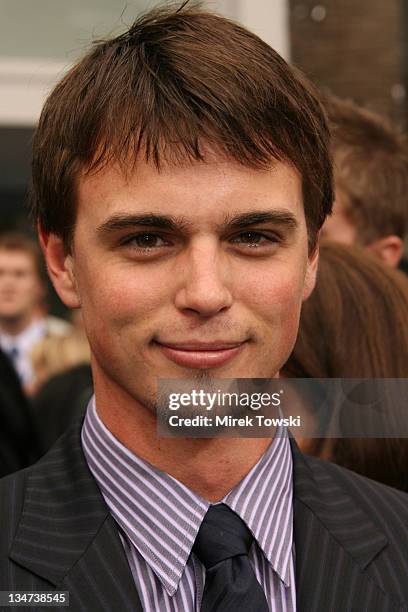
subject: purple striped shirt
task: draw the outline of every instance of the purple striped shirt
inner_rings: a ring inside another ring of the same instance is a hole
[[[199,612],[205,578],[205,569],[191,551],[199,528],[210,503],[168,474],[161,471],[131,452],[118,441],[104,425],[98,415],[92,398],[88,407],[82,430],[82,445],[88,465],[119,528],[119,532],[144,610],[148,612]],[[292,491],[292,458],[287,432],[282,430],[277,434],[265,453],[244,479],[221,500],[240,516],[255,537],[249,556],[257,578],[264,590],[271,612],[296,612],[296,600],[294,562]]]

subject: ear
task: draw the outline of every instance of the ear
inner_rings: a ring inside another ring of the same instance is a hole
[[[316,242],[316,245],[313,250],[309,255],[308,259],[303,290],[302,297],[302,301],[305,301],[310,295],[315,287],[317,274],[318,265],[319,257],[319,249],[318,242]]]
[[[366,246],[366,249],[377,257],[382,260],[383,263],[391,267],[396,268],[401,260],[403,253],[403,242],[401,238],[395,235],[390,235],[383,238],[381,238],[373,242]]]
[[[65,305],[71,308],[79,308],[81,305],[75,278],[74,264],[72,255],[66,253],[62,239],[56,235],[51,233],[45,233],[40,227],[38,230],[40,243],[46,261],[48,272],[57,293]]]

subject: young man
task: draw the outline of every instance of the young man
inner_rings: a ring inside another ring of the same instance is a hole
[[[59,295],[70,308],[81,307],[91,349],[95,394],[83,423],[79,423],[33,468],[0,483],[2,538],[0,590],[23,589],[69,591],[71,610],[225,611],[308,610],[401,610],[407,601],[407,498],[403,494],[369,482],[335,466],[304,458],[285,432],[273,439],[159,438],[156,433],[156,386],[160,379],[247,378],[274,378],[290,353],[296,337],[301,303],[313,289],[318,257],[317,233],[331,207],[332,197],[328,134],[322,109],[309,84],[260,39],[229,20],[192,8],[147,14],[117,39],[99,43],[56,87],[45,106],[34,144],[35,211],[49,270]]]
[[[35,379],[31,358],[31,352],[34,346],[43,338],[48,335],[59,335],[67,333],[70,329],[69,324],[54,317],[47,317],[44,313],[46,287],[43,264],[40,249],[34,241],[22,234],[16,233],[7,233],[0,236],[0,346],[9,357],[16,371],[25,390],[30,394],[34,387]]]
[[[379,115],[357,106],[351,102],[332,97],[328,99],[326,104],[332,133],[332,148],[334,160],[335,198],[333,213],[326,221],[322,230],[322,237],[348,244],[359,244],[388,265],[397,267],[403,255],[403,248],[408,229],[408,208],[407,203],[408,181],[408,152],[406,140],[392,125]]]

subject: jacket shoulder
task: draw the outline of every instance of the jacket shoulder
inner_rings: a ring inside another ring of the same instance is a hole
[[[307,457],[306,461],[311,469],[315,480],[318,486],[330,491],[330,482],[341,488],[355,504],[361,507],[372,520],[376,524],[383,530],[390,539],[400,545],[402,541],[408,542],[408,493],[402,491],[370,479],[343,467],[330,462],[312,457]]]
[[[27,474],[31,468],[26,468],[4,477],[0,479],[0,524],[2,527],[0,531],[0,557],[1,559],[8,555],[8,551],[18,526],[23,509]]]

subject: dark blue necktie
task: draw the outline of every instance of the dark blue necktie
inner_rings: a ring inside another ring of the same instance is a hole
[[[15,346],[12,347],[6,350],[6,353],[10,359],[14,367],[15,368],[16,368],[19,355],[19,349]]]
[[[205,586],[201,606],[201,612],[269,612],[268,604],[264,593],[256,577],[248,557],[248,553],[253,540],[253,536],[239,516],[222,503],[209,508],[200,528],[192,550],[206,568]]]

